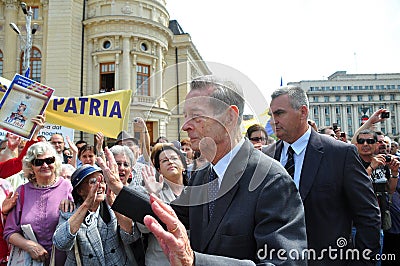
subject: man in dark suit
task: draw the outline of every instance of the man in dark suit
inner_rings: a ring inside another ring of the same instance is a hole
[[[300,87],[284,87],[273,92],[270,108],[273,118],[273,124],[276,130],[276,135],[280,140],[266,149],[266,153],[286,166],[290,158],[289,150],[294,149],[294,170],[292,174],[303,201],[305,211],[308,245],[309,249],[315,250],[318,257],[325,248],[325,254],[319,259],[310,258],[309,265],[350,265],[367,264],[374,265],[375,254],[379,252],[380,213],[371,183],[357,153],[356,147],[317,133],[309,127],[307,121],[309,110],[308,100],[305,92]],[[351,233],[352,223],[357,229],[354,243],[351,243]],[[359,254],[359,258],[352,259],[350,249],[355,248],[354,252]],[[329,255],[328,249],[337,249],[333,253],[336,257]],[[365,256],[365,251],[370,259],[369,262]],[[343,251],[343,256],[340,256],[339,250]],[[345,250],[349,250],[346,256]],[[367,249],[371,250],[370,254]]]
[[[248,139],[242,137],[240,127],[244,104],[243,93],[231,84],[216,80],[212,77],[208,76],[192,80],[191,89],[186,98],[184,109],[185,121],[182,129],[187,131],[194,149],[200,150],[210,163],[208,167],[203,168],[192,175],[189,185],[177,200],[172,203],[174,209],[152,196],[151,201],[152,210],[165,225],[167,230],[163,229],[156,219],[150,216],[144,218],[145,224],[157,238],[172,265],[254,265],[258,263],[262,265],[306,265],[306,260],[302,259],[301,253],[307,247],[303,206],[294,182],[281,165],[254,148]],[[118,195],[113,205],[113,209],[130,217],[134,216],[136,211],[131,204],[135,200],[132,192],[119,184],[118,175],[112,174],[116,169],[110,171],[100,163],[104,170],[109,187]],[[185,229],[190,229],[190,243]],[[109,165],[114,168],[111,157]]]

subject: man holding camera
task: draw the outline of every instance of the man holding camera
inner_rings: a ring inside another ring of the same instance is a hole
[[[368,129],[365,129],[358,132],[358,135],[355,135],[353,139],[356,139],[356,144],[360,157],[365,168],[373,183],[374,192],[377,198],[381,214],[381,243],[383,243],[383,231],[389,230],[391,227],[391,223],[389,207],[387,199],[395,190],[397,185],[399,172],[398,172],[400,164],[399,160],[394,156],[386,153],[386,145],[383,140],[385,136],[380,132],[379,136],[376,132]]]

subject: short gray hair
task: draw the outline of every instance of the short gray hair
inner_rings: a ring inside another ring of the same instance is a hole
[[[190,85],[191,90],[203,90],[208,88],[212,85],[213,91],[209,96],[217,100],[217,104],[212,104],[211,99],[210,102],[214,108],[215,111],[219,114],[226,110],[227,106],[234,105],[238,107],[239,111],[239,116],[238,123],[240,124],[242,119],[244,107],[245,102],[242,89],[236,84],[230,81],[221,80],[214,76],[210,75],[206,75],[193,79]],[[221,102],[225,103],[226,105],[221,104]]]
[[[38,142],[29,147],[28,151],[27,152],[22,161],[23,165],[23,169],[24,175],[30,182],[32,182],[36,179],[33,173],[33,168],[32,161],[37,158],[37,157],[46,153],[46,152],[50,152],[51,155],[55,157],[54,167],[55,169],[55,173],[56,177],[58,177],[61,171],[61,166],[62,162],[53,146],[50,143],[46,142]]]
[[[305,91],[300,87],[296,86],[290,86],[288,87],[282,87],[277,89],[272,93],[271,98],[273,100],[278,97],[282,95],[288,95],[289,99],[289,102],[293,109],[298,109],[302,106],[305,105],[309,110],[309,103],[308,98]]]
[[[115,145],[111,147],[110,150],[114,156],[119,155],[123,155],[127,156],[130,161],[131,167],[132,167],[135,165],[136,161],[135,156],[131,149],[127,146],[117,145]]]

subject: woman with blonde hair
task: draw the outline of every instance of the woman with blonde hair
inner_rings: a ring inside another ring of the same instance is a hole
[[[66,198],[72,200],[72,189],[71,182],[61,177],[60,178],[61,161],[52,145],[46,142],[38,142],[29,148],[26,155],[23,160],[23,171],[29,182],[17,188],[18,195],[20,195],[15,208],[11,210],[7,218],[4,230],[4,238],[11,244],[20,248],[29,253],[30,259],[35,261],[44,262],[44,265],[49,265],[52,246],[52,237],[58,223],[59,217],[59,206],[61,201]],[[38,242],[37,243],[31,240],[25,239],[22,232],[21,225],[26,225],[30,224]],[[64,265],[66,253],[56,250],[55,255],[56,265]]]

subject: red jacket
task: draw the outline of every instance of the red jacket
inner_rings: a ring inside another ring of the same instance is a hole
[[[23,158],[26,154],[28,148],[32,145],[39,141],[31,140],[26,143],[26,144],[24,148],[18,157],[10,159],[6,161],[0,162],[0,178],[6,178],[15,174],[21,171],[22,169],[22,160]]]

